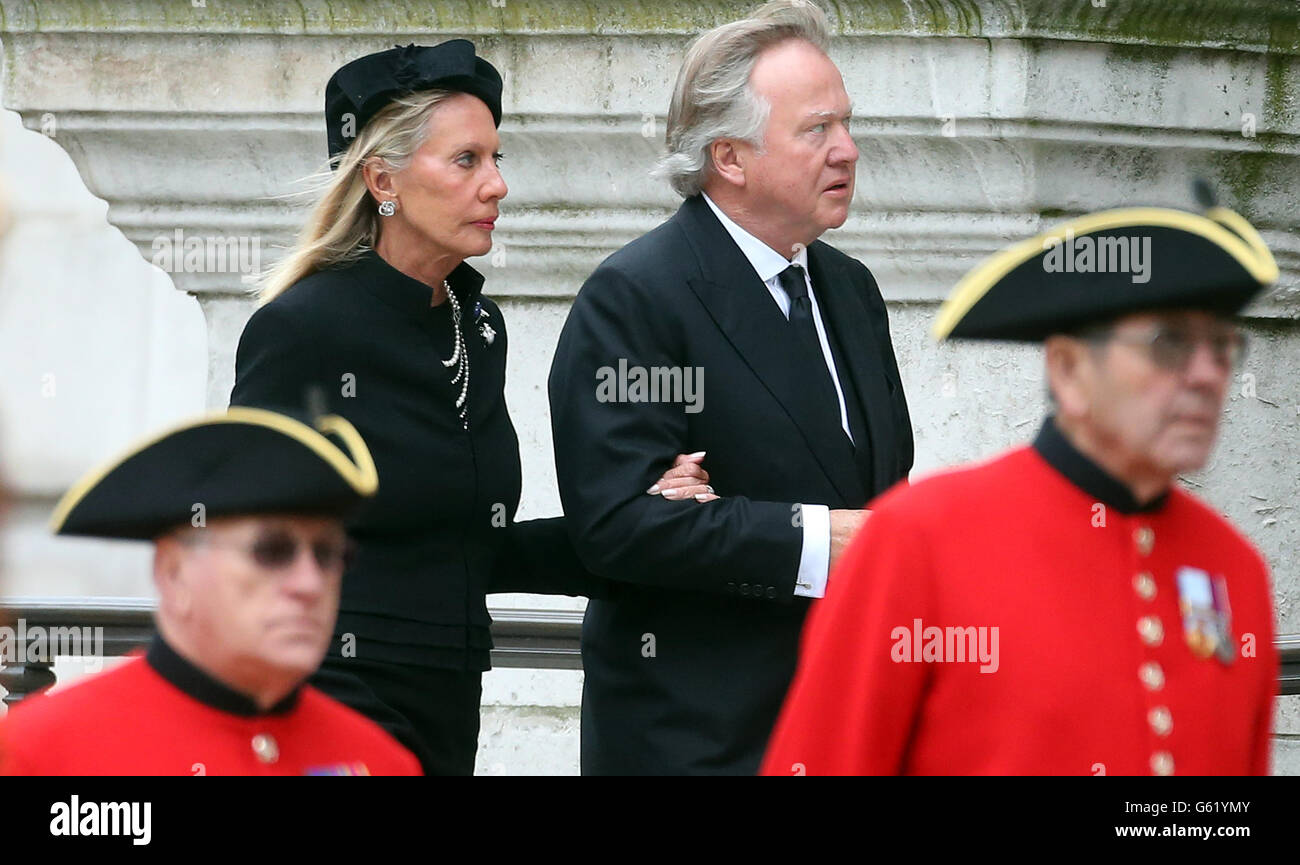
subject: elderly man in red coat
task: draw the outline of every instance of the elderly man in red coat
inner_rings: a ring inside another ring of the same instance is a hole
[[[1045,340],[1046,375],[1056,408],[1031,445],[885,493],[840,565],[803,635],[800,666],[765,755],[763,774],[1267,774],[1277,658],[1273,645],[1273,613],[1266,565],[1256,549],[1215,511],[1174,484],[1177,475],[1203,467],[1215,441],[1225,396],[1245,343],[1231,316],[1277,277],[1277,267],[1259,236],[1242,217],[1218,207],[1202,215],[1156,208],[1133,208],[1085,216],[999,253],[966,276],[942,308],[934,331],[939,338]]]
[[[378,725],[303,683],[320,663],[332,634],[349,542],[341,518],[376,491],[378,476],[361,436],[344,419],[327,415],[312,426],[297,418],[258,408],[234,408],[185,424],[134,449],[75,485],[56,508],[51,523],[58,534],[155,540],[154,577],[159,596],[158,635],[145,655],[62,690],[23,699],[0,723],[0,775],[420,775],[418,761]]]

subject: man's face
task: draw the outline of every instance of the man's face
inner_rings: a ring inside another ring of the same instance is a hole
[[[329,645],[337,613],[347,538],[340,522],[334,519],[268,516],[212,519],[206,528],[187,529],[158,542],[173,544],[171,576],[160,580],[161,601],[174,627],[183,630],[182,639],[197,656],[194,661],[235,687],[254,685],[260,680],[291,674],[305,678],[317,669]]]
[[[1241,337],[1233,324],[1209,313],[1187,312],[1133,314],[1115,322],[1109,339],[1095,343],[1081,354],[1077,380],[1086,402],[1086,412],[1080,420],[1092,438],[1121,463],[1139,472],[1172,476],[1204,467],[1215,442],[1224,400],[1233,373],[1232,358]]]
[[[745,180],[746,207],[751,214],[773,228],[772,233],[808,245],[826,230],[844,224],[853,194],[858,150],[849,133],[851,106],[840,74],[833,62],[816,47],[801,40],[790,40],[766,50],[758,59],[751,76],[751,87],[770,104],[770,115],[761,152],[746,144],[740,145],[746,161]],[[790,250],[776,250],[790,256]]]

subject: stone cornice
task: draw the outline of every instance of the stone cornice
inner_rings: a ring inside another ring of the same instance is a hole
[[[1262,133],[1248,140],[1234,124],[1221,129],[1154,126],[1132,122],[1090,122],[1041,117],[1027,107],[1023,117],[991,117],[954,110],[952,116],[960,125],[962,139],[1002,141],[1034,140],[1067,143],[1245,152],[1259,152],[1263,144],[1268,155],[1290,156],[1300,154],[1300,128]],[[217,136],[236,133],[251,136],[286,133],[321,139],[323,150],[323,123],[319,112],[275,111],[100,111],[65,110],[58,112],[58,131],[125,134],[196,131]],[[503,136],[593,136],[640,137],[646,116],[595,110],[586,114],[536,113],[507,113],[500,128]],[[854,137],[933,138],[942,120],[926,115],[856,116],[851,123]],[[666,118],[656,115],[657,129],[662,129]],[[29,125],[39,132],[39,121]]]
[[[151,260],[150,246],[179,230],[217,244],[232,238],[258,239],[265,267],[300,226],[303,214],[284,198],[297,179],[323,167],[322,84],[340,62],[388,43],[472,34],[506,80],[503,146],[511,191],[496,238],[509,263],[493,269],[493,291],[506,297],[569,297],[600,259],[670,214],[677,199],[648,173],[662,147],[663,114],[681,50],[691,34],[747,12],[754,1],[717,3],[466,0],[456,3],[211,0],[202,8],[181,0],[0,2],[6,104],[69,151],[91,191],[110,202],[109,219]],[[858,106],[853,132],[863,152],[854,215],[833,241],[870,264],[892,301],[934,302],[980,257],[1071,214],[1127,203],[1134,188],[1146,203],[1190,208],[1189,180],[1202,175],[1218,186],[1223,203],[1255,222],[1276,252],[1284,277],[1258,314],[1300,318],[1300,248],[1292,199],[1300,171],[1300,121],[1293,96],[1300,80],[1296,30],[1300,7],[1264,0],[1048,0],[826,0],[840,39],[833,51]],[[242,299],[239,274],[172,272],[177,287],[210,298]]]
[[[705,4],[684,0],[552,0],[542,3],[523,0],[299,0],[293,4],[270,0],[216,0],[199,7],[179,0],[0,0],[1,29],[8,32],[262,33],[335,35],[474,34],[692,35],[745,14],[758,5],[752,0],[719,0]],[[823,0],[835,32],[843,35],[895,33],[934,36],[1041,38],[1187,46],[1208,46],[1291,54],[1300,53],[1300,6],[1275,0],[926,0]]]

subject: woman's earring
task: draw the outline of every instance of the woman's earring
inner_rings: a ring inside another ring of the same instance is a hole
[[[386,217],[394,215],[396,211],[396,203],[392,200],[385,200],[379,205],[378,210],[379,214]]]

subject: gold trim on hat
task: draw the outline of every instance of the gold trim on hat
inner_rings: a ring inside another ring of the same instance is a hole
[[[316,426],[321,433],[338,435],[343,441],[350,455],[352,464],[357,471],[357,479],[349,481],[360,494],[367,496],[373,495],[378,490],[378,474],[371,454],[361,435],[350,422],[340,415],[325,415],[317,419]]]
[[[357,431],[346,419],[336,415],[323,416],[317,420],[320,432],[294,418],[265,409],[240,406],[232,406],[224,411],[210,413],[181,423],[149,437],[133,446],[120,456],[85,475],[68,490],[56,506],[49,521],[50,530],[57,535],[71,513],[87,494],[124,462],[166,439],[186,430],[220,424],[245,424],[268,428],[292,438],[310,449],[323,460],[361,496],[371,497],[378,488],[378,476],[370,451]],[[337,433],[350,452],[350,456],[327,438],[323,433]]]
[[[1256,230],[1239,214],[1222,207],[1211,208],[1203,215],[1168,208],[1136,207],[1111,210],[1081,216],[1061,224],[1052,230],[1017,243],[993,255],[966,274],[958,283],[941,306],[932,329],[932,336],[939,341],[946,339],[965,316],[988,291],[1018,266],[1040,255],[1054,243],[1062,242],[1068,230],[1077,236],[1118,228],[1151,226],[1174,228],[1206,238],[1229,254],[1261,285],[1270,285],[1278,279],[1279,271],[1273,256]]]

